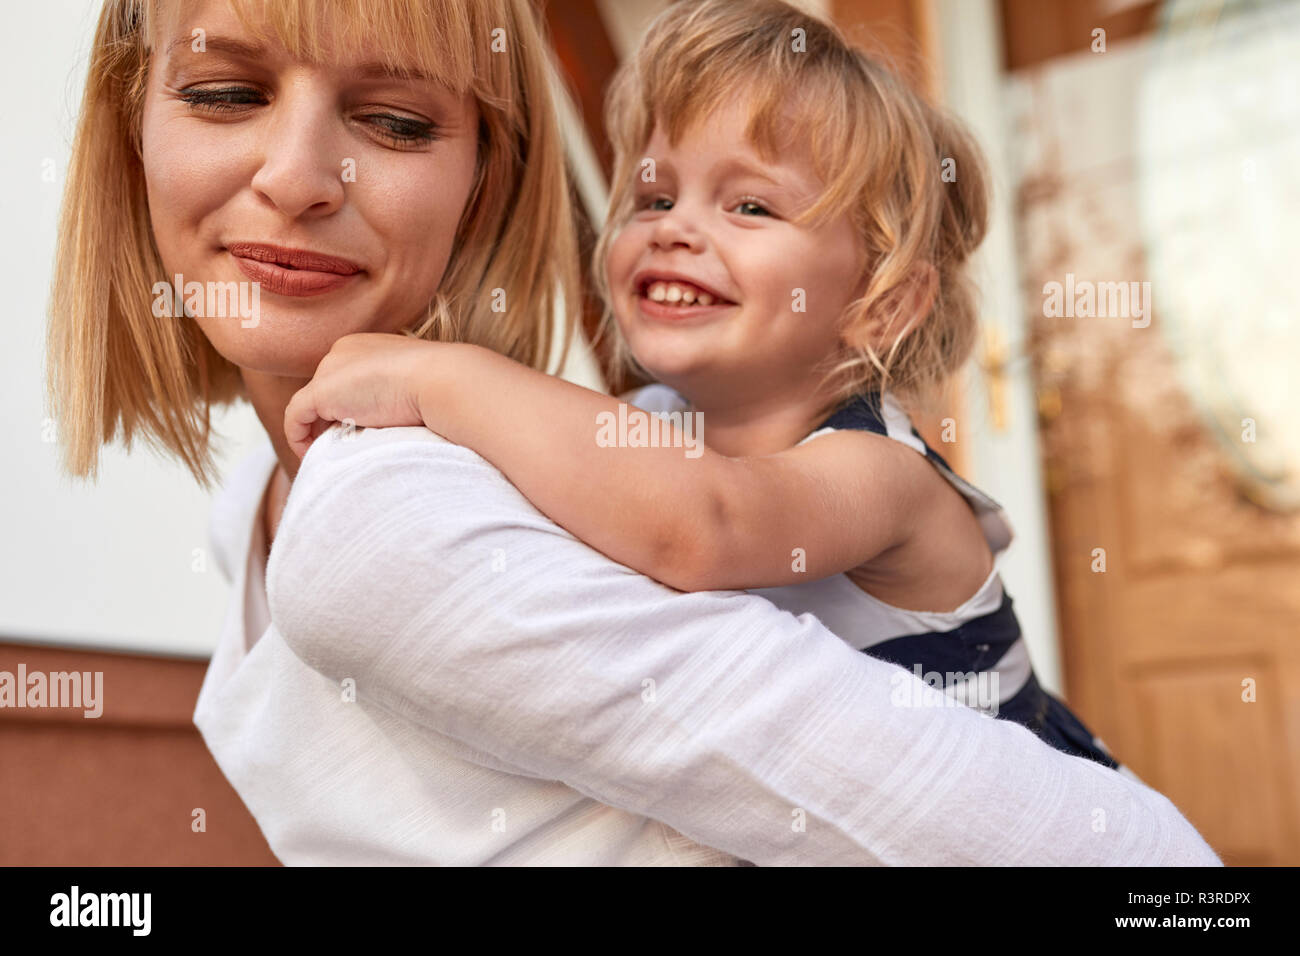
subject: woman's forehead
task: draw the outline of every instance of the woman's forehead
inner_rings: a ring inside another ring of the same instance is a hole
[[[346,67],[370,74],[431,80],[460,93],[473,87],[474,58],[467,54],[468,36],[456,36],[466,25],[446,15],[445,5],[427,0],[388,0],[374,6],[391,8],[392,17],[362,15],[356,6],[326,0],[174,0],[153,0],[152,44],[155,51],[168,52],[182,46],[196,52],[223,52],[253,60],[283,57],[315,64]],[[425,30],[411,30],[411,16],[424,21]]]

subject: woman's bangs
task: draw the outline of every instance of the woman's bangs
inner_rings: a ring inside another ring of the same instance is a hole
[[[259,43],[278,42],[293,58],[312,63],[376,64],[395,76],[424,76],[459,94],[473,89],[478,48],[493,39],[485,26],[484,5],[496,9],[500,4],[467,0],[250,0],[227,0],[230,8],[250,37]],[[162,22],[162,2],[155,0],[150,11],[155,23]],[[197,5],[189,0],[177,15],[183,19],[183,10]]]

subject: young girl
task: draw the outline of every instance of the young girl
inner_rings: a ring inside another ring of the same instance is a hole
[[[993,559],[1013,537],[999,505],[956,475],[918,435],[898,398],[921,396],[962,364],[972,345],[977,312],[961,268],[985,231],[986,187],[978,151],[967,135],[829,26],[783,3],[689,0],[671,5],[611,87],[606,114],[617,154],[611,214],[597,246],[598,281],[616,332],[617,359],[659,382],[619,400],[535,371],[472,343],[435,343],[379,333],[341,338],[288,408],[285,435],[300,456],[327,421],[373,426],[424,425],[490,460],[548,517],[618,562],[681,590],[750,589],[795,613],[812,612],[851,646],[905,667],[957,700],[1025,725],[1058,749],[1116,768],[1117,763],[1070,710],[1040,688]]]

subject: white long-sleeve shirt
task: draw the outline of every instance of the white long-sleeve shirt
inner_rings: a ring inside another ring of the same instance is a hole
[[[901,669],[854,651],[808,614],[797,618],[756,596],[737,592],[677,593],[606,558],[548,520],[482,457],[420,428],[366,429],[349,438],[337,427],[316,440],[294,482],[265,575],[270,623],[245,653],[238,632],[261,626],[241,600],[203,688],[195,718],[216,758],[283,862],[827,864],[1218,864],[1217,857],[1167,799],[1139,782],[1044,745],[1024,728],[957,705]]]

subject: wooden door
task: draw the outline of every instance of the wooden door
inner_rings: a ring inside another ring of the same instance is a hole
[[[1084,384],[1069,373],[1069,345],[1052,354],[1057,370],[1047,372],[1044,433],[1064,665],[1068,698],[1121,759],[1178,805],[1229,864],[1300,864],[1300,800],[1296,789],[1300,760],[1300,552],[1295,545],[1296,519],[1268,514],[1241,497],[1216,460],[1221,456],[1186,398],[1171,389],[1154,422],[1119,399],[1128,358],[1097,383]],[[1171,364],[1152,355],[1140,365],[1153,384],[1173,381]]]
[[[1147,326],[1130,316],[1058,316],[1045,306],[1045,286],[1051,282],[1150,281],[1150,236],[1143,236],[1142,163],[1135,146],[1141,130],[1133,103],[1152,62],[1139,44],[1094,58],[1082,55],[1019,74],[1006,86],[1012,133],[1022,168],[1017,188],[1017,219],[1024,299],[1032,323],[1066,686],[1070,702],[1109,746],[1145,780],[1173,800],[1229,864],[1300,864],[1300,513],[1255,503],[1231,463],[1230,436],[1216,437],[1183,375],[1158,295]],[[1295,355],[1274,355],[1267,361],[1296,364]],[[1195,281],[1178,274],[1165,282]]]

